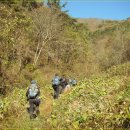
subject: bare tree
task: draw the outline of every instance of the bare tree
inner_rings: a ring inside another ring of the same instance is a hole
[[[37,43],[34,59],[33,65],[36,66],[36,65],[41,53],[42,52],[44,47],[47,46],[49,47],[49,41],[50,41],[55,38],[56,38],[57,35],[62,23],[60,18],[58,17],[60,12],[58,14],[58,11],[56,12],[53,11],[53,9],[43,8],[45,9],[41,8],[40,8],[36,10],[33,10],[33,18],[35,29],[35,33],[34,33],[36,37],[37,41]]]

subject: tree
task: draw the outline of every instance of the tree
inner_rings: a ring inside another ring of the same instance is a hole
[[[60,3],[60,0],[48,0],[47,5],[51,8],[58,9],[62,10],[60,9],[63,8],[66,6],[67,2],[66,2],[63,4]]]
[[[36,66],[38,60],[44,48],[44,52],[46,47],[47,50],[47,46],[49,50],[50,46],[50,42],[49,41],[53,40],[51,39],[56,39],[57,34],[58,36],[58,32],[60,29],[62,24],[62,20],[58,18],[60,11],[59,13],[57,12],[54,13],[53,10],[51,10],[47,8],[41,9],[43,8],[36,10],[34,10],[32,15],[34,23],[35,31],[34,30],[35,34],[35,38],[37,39],[37,44],[35,48],[36,48],[34,59],[34,63],[33,61],[34,66]]]
[[[35,8],[37,8],[43,6],[43,4],[44,0],[1,0],[0,2],[5,3],[3,4],[8,4],[9,6],[13,6],[14,5],[26,7],[30,9]]]

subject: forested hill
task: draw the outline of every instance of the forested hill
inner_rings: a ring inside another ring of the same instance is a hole
[[[116,128],[124,129],[130,127],[129,107],[130,103],[129,99],[130,97],[130,51],[130,21],[129,19],[121,21],[88,19],[86,20],[72,18],[67,13],[60,11],[63,6],[59,5],[59,1],[49,1],[48,6],[45,6],[41,3],[31,0],[13,1],[3,0],[0,4],[0,129],[67,129],[118,129]],[[41,90],[41,97],[40,116],[35,120],[30,120],[29,116],[26,110],[28,103],[26,100],[26,91],[32,79],[35,79],[39,85]],[[59,99],[55,100],[53,98],[53,90],[51,86],[51,81],[55,73],[68,77],[76,78],[78,85],[70,89],[72,90],[60,95]]]
[[[100,28],[101,30],[101,27],[105,27],[114,25],[114,23],[117,24],[118,22],[122,22],[121,21],[117,21],[115,20],[116,21],[112,20],[102,19],[93,18],[90,18],[86,19],[78,19],[76,20],[80,23],[87,24],[88,29],[91,31],[95,31]]]

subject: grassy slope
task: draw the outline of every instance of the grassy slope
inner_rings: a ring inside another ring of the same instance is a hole
[[[91,19],[78,19],[76,20],[80,23],[87,24],[88,28],[90,32],[93,32],[99,29],[100,27],[100,30],[104,30],[105,28],[112,27],[112,26],[117,24],[119,21],[108,20],[93,18],[89,18]],[[120,22],[122,22],[121,20]]]
[[[18,89],[13,92],[10,100],[11,108],[15,109],[8,109],[7,114],[12,115],[8,119],[4,120],[2,125],[0,127],[3,128],[8,128],[13,129],[11,128],[17,129],[15,128],[24,129],[32,129],[36,128],[43,129],[98,129],[118,128],[124,126],[126,118],[129,118],[129,114],[128,109],[129,101],[130,79],[126,72],[119,75],[118,72],[109,73],[116,70],[112,70],[100,77],[93,77],[89,79],[86,79],[82,81],[75,87],[71,89],[71,91],[60,96],[59,100],[53,100],[51,93],[53,92],[51,86],[47,86],[41,87],[42,102],[40,108],[41,114],[37,120],[30,120],[28,115],[26,111],[27,103],[25,100],[25,90]],[[121,67],[118,66],[119,69],[126,65],[121,65]],[[10,113],[15,113],[14,116]],[[129,69],[128,67],[127,73]],[[46,87],[46,92],[45,90]]]
[[[104,77],[91,79],[84,81],[78,86],[71,91],[68,96],[63,96],[60,100],[54,107],[54,109],[51,121],[52,125],[56,128],[58,124],[60,130],[60,128],[71,129],[77,129],[81,128],[82,129],[95,128],[99,129],[112,127],[113,129],[115,126],[119,128],[122,122],[121,118],[122,118],[128,114],[125,109],[126,109],[124,102],[123,96],[125,92],[126,88],[126,77],[119,77],[115,76],[117,77],[106,78]],[[119,103],[123,101],[123,102],[120,106]]]
[[[25,89],[21,90],[20,89],[14,90],[16,91],[11,94],[11,100],[8,96],[6,99],[9,101],[5,101],[5,99],[4,100],[7,105],[7,109],[8,109],[5,113],[7,114],[3,115],[8,117],[4,119],[2,125],[1,124],[0,128],[17,129],[15,128],[23,129],[40,128],[48,128],[49,126],[49,124],[46,124],[46,119],[49,118],[52,110],[52,95],[51,97],[50,92],[49,88],[45,94],[45,88],[41,87],[41,98],[40,113],[41,113],[38,119],[34,121],[35,120],[30,120],[29,116],[26,110],[26,109],[28,106],[28,104],[25,97],[26,90]],[[52,87],[48,86],[46,87],[50,87],[50,88]],[[5,107],[6,109],[6,106]]]

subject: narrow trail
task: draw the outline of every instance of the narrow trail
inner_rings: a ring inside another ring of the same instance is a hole
[[[40,111],[40,115],[46,117],[50,116],[50,115],[52,111],[53,104],[53,100],[52,97],[47,97],[43,102],[42,101],[39,109]]]
[[[51,113],[53,109],[53,102],[56,101],[54,100],[52,95],[50,95],[52,96],[48,95],[47,94],[46,99],[43,100],[43,103],[42,101],[39,109],[40,111],[40,116],[42,116],[46,118],[50,117],[51,115]],[[59,98],[55,100],[59,100],[60,100],[60,96],[62,95],[65,95],[69,93],[70,93],[71,89],[69,88],[70,89],[65,89],[64,92],[60,95],[59,94]]]
[[[71,91],[72,90],[67,91],[66,89],[65,92],[62,94],[58,96],[60,97],[56,100],[53,99],[53,95],[49,92],[50,93],[46,93],[46,95],[41,99],[41,103],[39,108],[40,112],[40,114],[36,119],[32,120],[30,120],[29,115],[26,109],[29,105],[27,101],[26,104],[24,107],[24,109],[20,109],[22,110],[18,112],[18,116],[15,117],[14,115],[12,116],[4,122],[4,126],[2,126],[2,128],[13,129],[28,129],[28,130],[36,128],[41,129],[51,129],[49,130],[53,129],[50,127],[52,127],[50,123],[49,124],[48,119],[50,119],[52,112],[53,108],[53,104],[54,102],[58,102],[59,99],[60,101],[61,96],[64,95],[65,95]],[[44,93],[45,92],[41,91],[41,95],[44,95]]]

